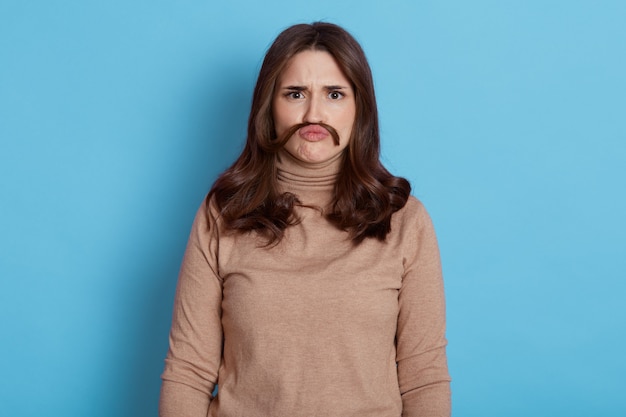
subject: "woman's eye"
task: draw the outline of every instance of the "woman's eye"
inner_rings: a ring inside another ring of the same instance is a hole
[[[343,97],[343,93],[337,91],[333,91],[328,94],[329,98],[333,100],[337,100]]]
[[[297,91],[294,91],[287,93],[287,97],[293,99],[301,99],[302,97],[302,93]]]

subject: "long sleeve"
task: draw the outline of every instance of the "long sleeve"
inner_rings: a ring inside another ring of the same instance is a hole
[[[162,383],[159,410],[160,417],[206,417],[220,364],[223,336],[221,324],[222,281],[220,278],[217,264],[218,232],[214,214],[207,222],[207,208],[205,202],[200,208],[195,218],[178,279],[169,344],[169,349],[165,362],[165,369],[162,375]]]
[[[403,407],[402,417],[448,417],[451,412],[449,378],[446,358],[445,313],[444,291],[438,246],[431,220],[423,206],[419,203],[416,215],[405,227],[406,238],[409,245],[405,246],[404,265],[404,274],[399,295],[399,311],[397,333],[397,351],[398,377]]]

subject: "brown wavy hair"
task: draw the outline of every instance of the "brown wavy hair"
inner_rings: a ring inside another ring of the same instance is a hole
[[[380,162],[380,141],[377,108],[371,71],[363,50],[358,43],[347,31],[336,25],[323,22],[291,26],[280,33],[267,52],[254,90],[245,147],[241,154],[231,167],[221,174],[211,189],[207,198],[213,199],[227,228],[241,233],[255,231],[266,237],[269,244],[277,243],[283,238],[285,229],[299,221],[294,212],[294,207],[300,203],[295,194],[278,192],[275,160],[277,151],[282,148],[294,131],[290,129],[280,138],[276,137],[272,112],[272,101],[277,80],[289,60],[298,53],[306,50],[325,51],[331,54],[352,85],[355,94],[356,114],[350,139],[334,189],[334,197],[330,212],[325,213],[326,218],[340,229],[348,232],[355,245],[370,237],[383,241],[391,229],[391,215],[405,205],[411,190],[408,180],[391,175]]]

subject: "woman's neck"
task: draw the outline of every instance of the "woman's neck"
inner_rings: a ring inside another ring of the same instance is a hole
[[[284,192],[291,192],[297,196],[303,204],[309,204],[324,207],[333,199],[335,183],[342,166],[344,157],[343,153],[339,154],[330,160],[319,163],[304,162],[294,157],[282,148],[276,156],[277,178],[280,189]]]

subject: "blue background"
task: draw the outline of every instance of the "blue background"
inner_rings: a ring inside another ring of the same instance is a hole
[[[177,273],[193,216],[214,178],[241,151],[253,85],[266,48],[282,29],[294,23],[323,19],[344,25],[363,44],[375,76],[382,125],[383,160],[390,170],[411,180],[415,194],[427,205],[437,228],[444,263],[448,308],[449,361],[452,378],[454,416],[626,416],[626,307],[626,1],[460,1],[216,1],[110,0],[106,2],[0,0],[0,414],[10,416],[155,416]]]

